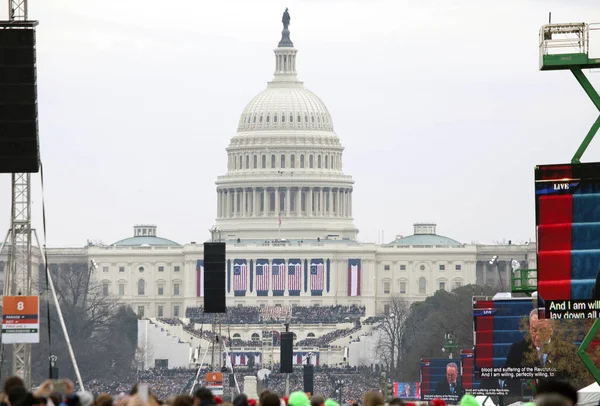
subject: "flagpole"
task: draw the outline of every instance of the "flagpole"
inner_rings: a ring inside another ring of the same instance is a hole
[[[281,222],[282,224],[281,217],[281,212],[279,212],[278,223],[278,241],[281,241],[281,236],[280,238],[281,230]]]

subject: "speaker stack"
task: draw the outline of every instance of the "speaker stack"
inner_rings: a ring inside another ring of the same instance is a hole
[[[293,332],[281,332],[280,358],[280,373],[293,373],[293,361],[292,363],[293,355]]]
[[[35,29],[37,22],[32,21],[0,23],[0,173],[33,173],[39,171],[39,148],[37,107]]]
[[[208,243],[204,243],[204,313],[226,313],[226,304],[225,293],[226,283],[225,262],[226,244],[218,242],[212,242]]]

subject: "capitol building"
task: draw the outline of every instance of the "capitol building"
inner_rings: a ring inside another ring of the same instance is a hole
[[[217,206],[215,210],[216,222],[211,229],[213,241],[226,241],[226,291],[228,307],[364,306],[364,318],[388,312],[391,298],[398,295],[410,302],[423,300],[438,290],[449,290],[467,284],[501,284],[510,291],[511,260],[518,260],[525,268],[536,269],[536,243],[523,244],[485,245],[463,243],[439,234],[435,222],[416,222],[413,229],[384,244],[361,242],[353,217],[354,182],[351,175],[344,172],[343,135],[335,132],[334,120],[323,101],[299,79],[300,55],[286,27],[274,52],[274,76],[265,88],[250,101],[238,117],[237,130],[226,149],[227,171],[216,179]],[[48,262],[55,267],[78,267],[85,273],[94,262],[92,273],[106,295],[112,295],[129,304],[141,318],[185,318],[187,309],[203,305],[203,236],[198,236],[198,242],[177,242],[177,236],[162,236],[156,224],[133,225],[132,234],[111,244],[93,243],[77,248],[55,248],[47,250]],[[318,336],[340,327],[321,325],[320,329],[298,328],[299,339]],[[254,339],[252,328],[232,328],[232,332],[243,340]],[[181,328],[178,334],[185,341],[185,334]],[[0,271],[7,260],[3,254]]]

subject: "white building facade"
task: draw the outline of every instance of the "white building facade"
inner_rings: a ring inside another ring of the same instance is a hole
[[[333,120],[324,103],[298,80],[296,68],[298,52],[291,41],[289,31],[285,29],[275,51],[275,74],[267,88],[252,99],[243,111],[227,151],[227,172],[217,178],[216,234],[227,243],[226,288],[228,306],[294,306],[365,305],[367,317],[383,313],[392,296],[399,295],[410,301],[422,300],[441,289],[449,290],[465,284],[495,284],[501,279],[505,289],[510,290],[510,264],[513,259],[520,261],[523,267],[535,269],[536,251],[535,244],[480,245],[463,243],[438,235],[435,223],[416,223],[412,234],[383,245],[359,242],[357,229],[353,221],[352,203],[354,183],[351,176],[343,172],[343,147],[334,129]],[[79,263],[84,269],[93,259],[98,266],[93,273],[107,295],[115,295],[144,317],[184,317],[186,307],[203,305],[203,243],[180,244],[160,237],[155,225],[135,225],[133,236],[109,245],[94,243],[81,248],[48,249],[49,263]],[[6,262],[6,256],[0,258],[0,273]],[[498,256],[493,264],[488,263],[493,256]]]

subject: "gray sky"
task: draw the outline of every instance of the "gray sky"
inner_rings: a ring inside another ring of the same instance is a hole
[[[368,0],[237,0],[215,1],[181,0],[170,2],[155,0],[30,0],[30,18],[38,20],[38,78],[41,151],[45,169],[45,193],[49,246],[81,246],[89,239],[102,239],[106,244],[131,235],[133,223],[157,223],[160,235],[182,243],[205,240],[216,215],[215,178],[226,171],[226,146],[236,130],[239,116],[247,102],[273,78],[273,50],[280,38],[281,14],[286,6],[290,8],[292,40],[298,49],[299,80],[323,99],[333,116],[335,130],[345,147],[344,168],[356,180],[353,209],[361,240],[376,241],[379,229],[389,241],[397,234],[411,235],[414,221],[437,221],[438,233],[463,241],[527,240],[534,237],[533,165],[569,161],[596,117],[595,108],[569,72],[538,72],[538,31],[552,10],[554,22],[600,22],[600,9],[595,1]],[[10,223],[10,175],[0,175],[0,229],[3,234]],[[33,175],[33,224],[41,232],[40,175]],[[584,161],[600,160],[600,138],[584,154]],[[600,71],[587,75],[600,89]]]

